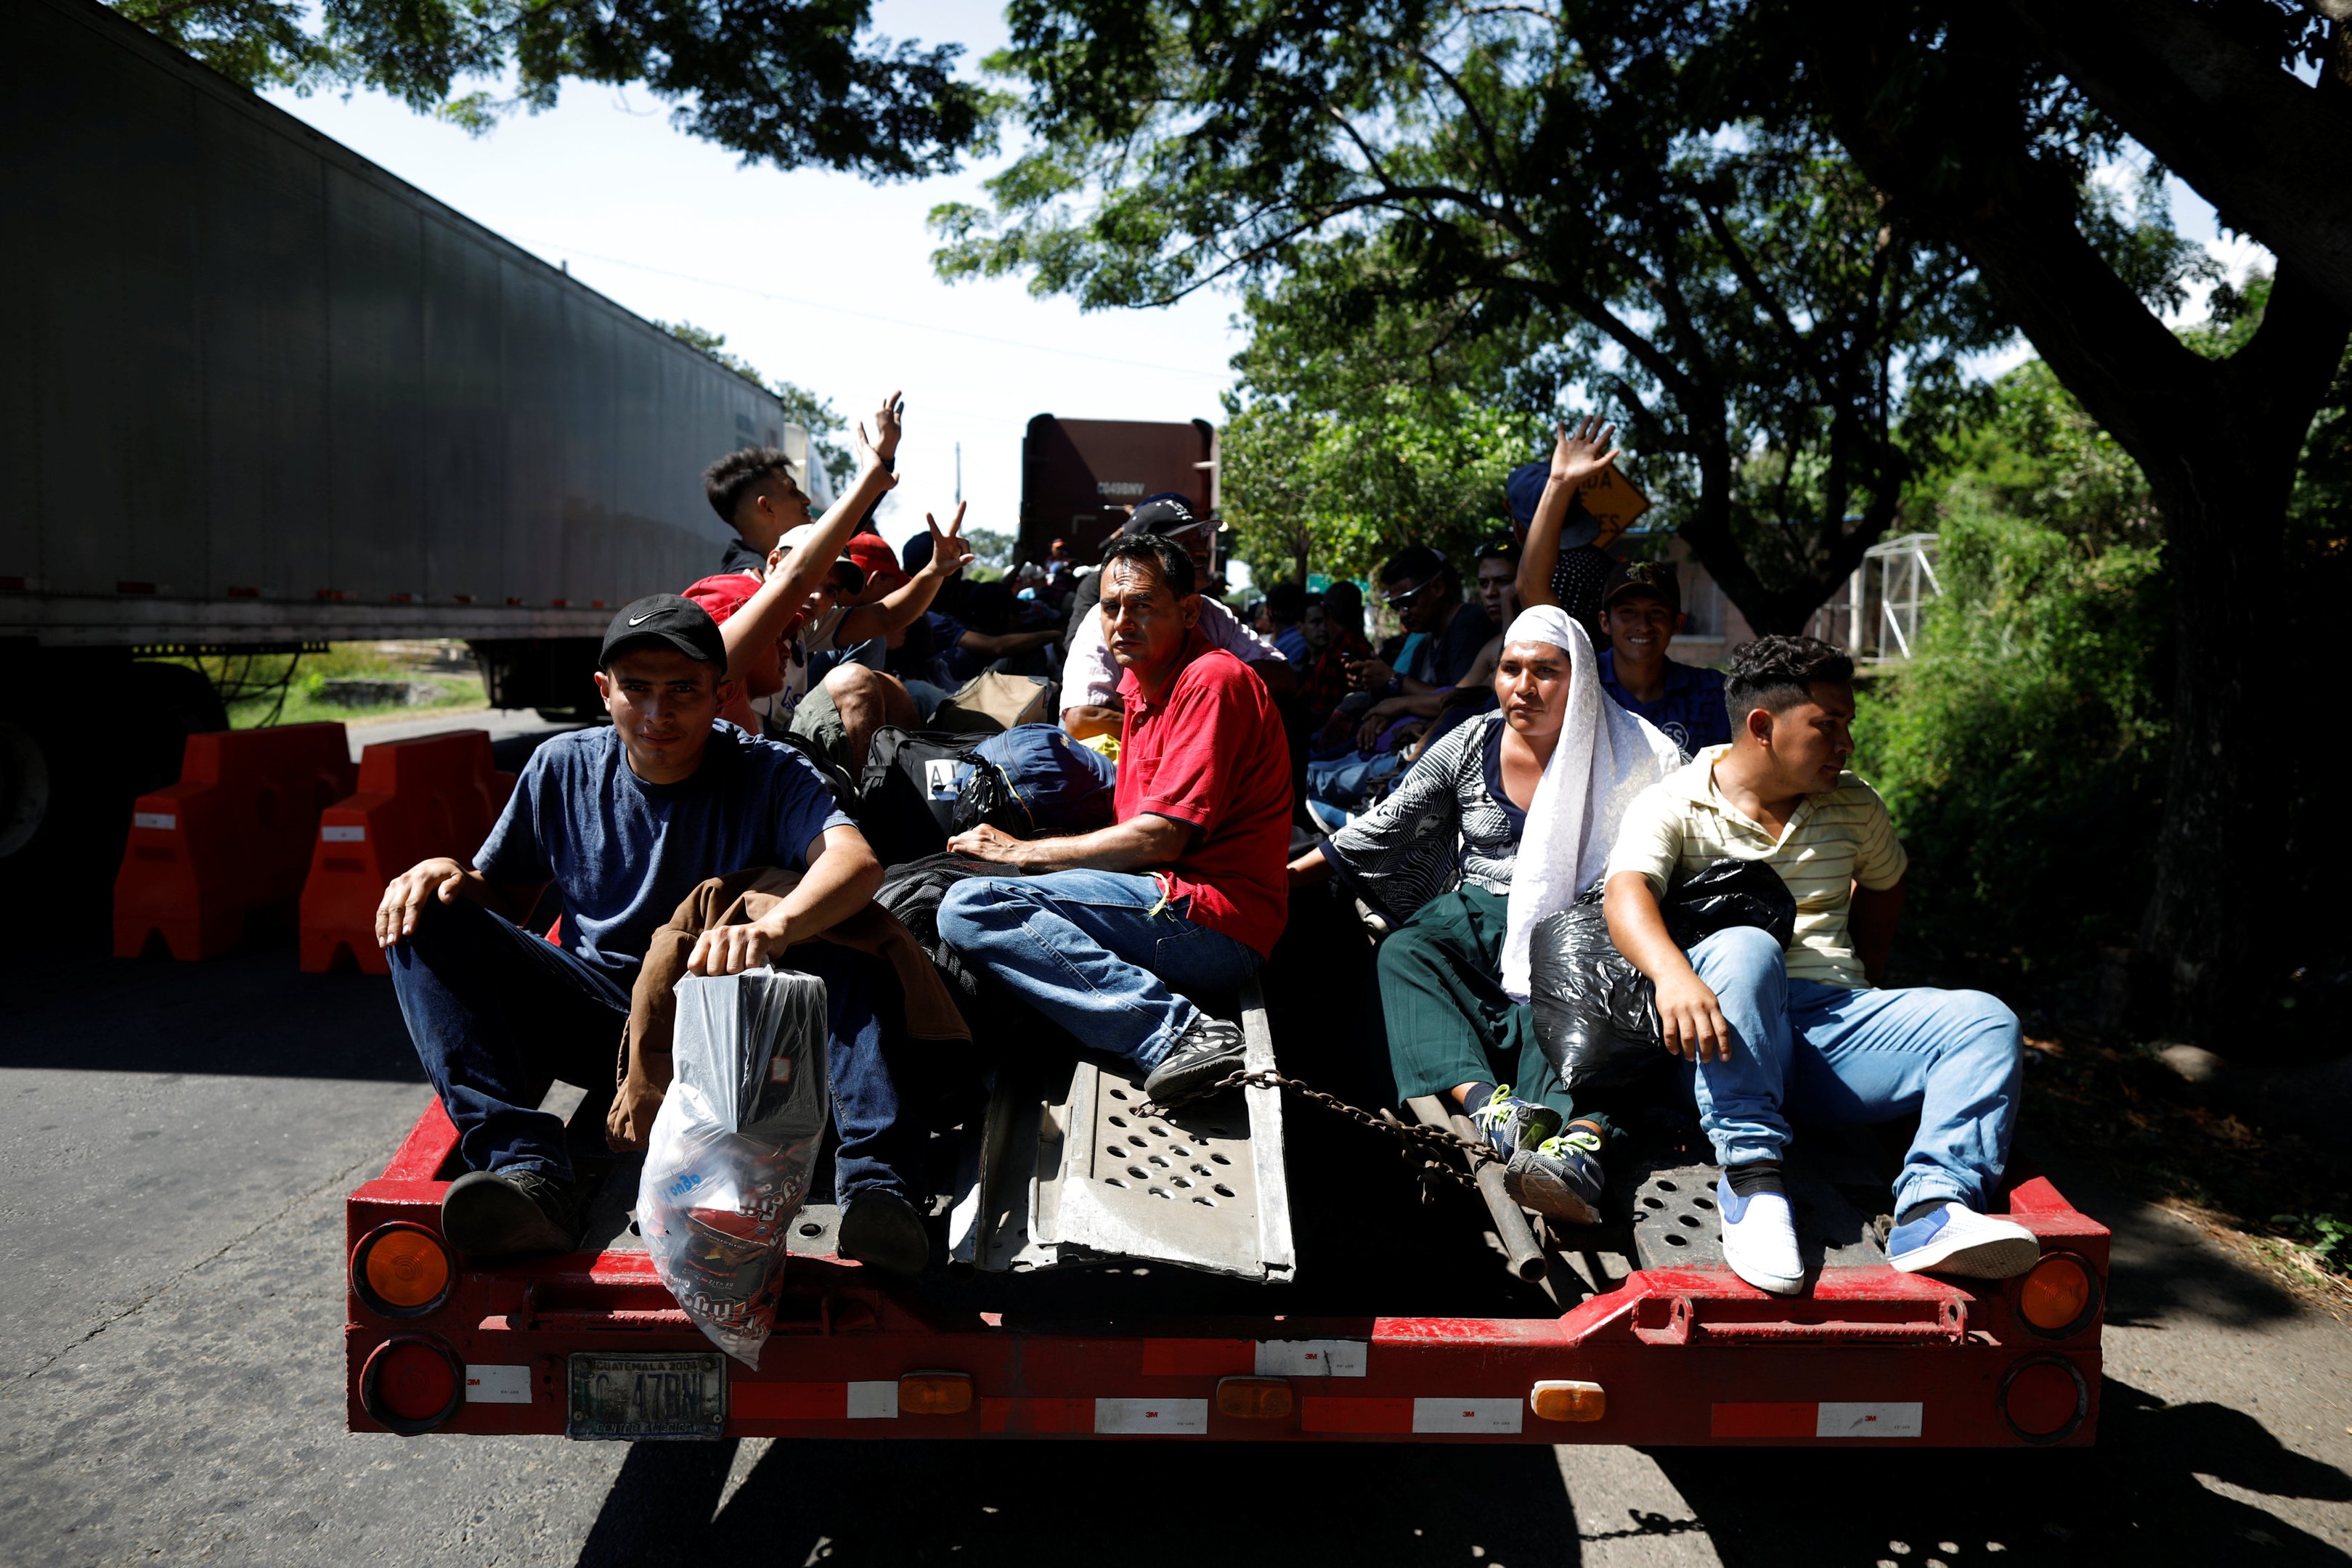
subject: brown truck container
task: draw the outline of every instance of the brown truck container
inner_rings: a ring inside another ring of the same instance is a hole
[[[1122,524],[1130,507],[1145,497],[1169,490],[1186,496],[1197,510],[1213,510],[1216,505],[1217,430],[1205,420],[1174,423],[1064,419],[1043,413],[1030,420],[1024,439],[1023,490],[1018,559],[1044,562],[1054,538],[1064,538],[1075,562],[1095,562],[1104,541]]]

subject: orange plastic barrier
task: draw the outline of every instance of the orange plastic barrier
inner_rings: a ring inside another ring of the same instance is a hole
[[[173,957],[188,961],[226,953],[243,938],[247,914],[292,902],[299,894],[321,810],[352,789],[354,772],[342,724],[322,723],[191,736],[185,744],[180,782],[138,799],[114,894],[114,950],[118,956],[138,956],[159,932]]]
[[[306,973],[325,972],[345,953],[366,973],[388,974],[388,965],[373,936],[375,914],[390,879],[426,858],[443,854],[468,863],[506,803],[516,776],[496,769],[487,731],[454,731],[366,747],[360,764],[357,791],[329,807],[320,817],[300,904],[299,968]]]

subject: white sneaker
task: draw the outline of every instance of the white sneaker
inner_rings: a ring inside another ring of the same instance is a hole
[[[1718,1178],[1716,1195],[1722,1223],[1721,1237],[1727,1263],[1742,1280],[1762,1291],[1783,1295],[1799,1293],[1804,1283],[1790,1205],[1783,1194],[1758,1194],[1744,1197],[1733,1193],[1727,1176]]]
[[[1976,1278],[1998,1280],[2011,1278],[2032,1269],[2040,1255],[2039,1239],[2020,1225],[1976,1213],[1951,1200],[1924,1217],[1893,1228],[1886,1241],[1890,1266],[1900,1271],[1933,1270]]]

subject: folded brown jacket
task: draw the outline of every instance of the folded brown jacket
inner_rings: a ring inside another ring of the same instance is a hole
[[[702,882],[653,936],[635,986],[620,1051],[617,1092],[608,1113],[607,1143],[617,1151],[642,1150],[671,1080],[676,984],[688,974],[687,965],[699,934],[716,926],[749,923],[763,916],[796,885],[802,873],[775,868],[753,868]],[[942,978],[913,936],[890,914],[871,903],[812,940],[835,943],[884,959],[895,971],[903,1002],[906,1032],[914,1039],[970,1040],[971,1033]]]

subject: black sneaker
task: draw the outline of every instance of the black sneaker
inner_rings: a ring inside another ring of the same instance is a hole
[[[1577,1226],[1600,1223],[1599,1201],[1604,1184],[1598,1135],[1583,1126],[1574,1126],[1533,1146],[1519,1145],[1509,1157],[1505,1178],[1506,1194],[1524,1207]]]
[[[840,1218],[836,1243],[842,1255],[902,1279],[912,1280],[922,1273],[929,1261],[929,1239],[922,1218],[906,1199],[887,1190],[869,1190],[854,1197]]]
[[[1234,1024],[1202,1014],[1183,1032],[1167,1056],[1149,1074],[1142,1084],[1148,1098],[1156,1103],[1182,1098],[1214,1084],[1244,1065],[1245,1047],[1243,1031]]]
[[[530,1168],[499,1172],[469,1172],[452,1182],[444,1197],[441,1215],[443,1238],[462,1254],[477,1257],[570,1251],[577,1244],[577,1189]]]

